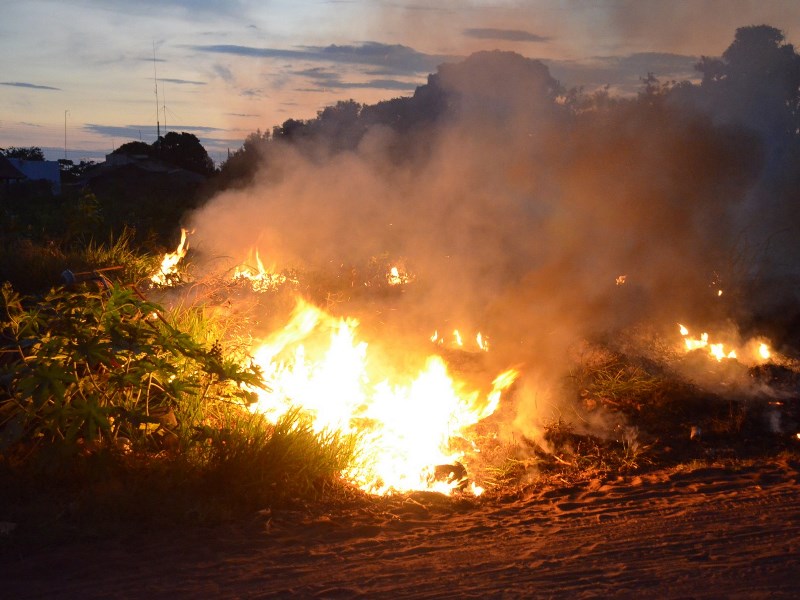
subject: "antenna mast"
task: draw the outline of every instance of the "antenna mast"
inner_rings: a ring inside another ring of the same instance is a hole
[[[167,121],[166,96],[165,87],[162,80],[162,105],[164,118],[165,128],[165,136],[168,132]]]
[[[160,139],[160,117],[159,119],[160,110],[158,98],[158,87],[157,80],[156,61],[156,57],[155,42],[153,39],[153,53],[154,75],[154,80],[156,103],[157,127],[157,140]]]

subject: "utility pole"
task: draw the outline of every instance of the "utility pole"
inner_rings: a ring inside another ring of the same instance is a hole
[[[64,159],[67,160],[67,116],[69,111],[65,109],[64,114]]]

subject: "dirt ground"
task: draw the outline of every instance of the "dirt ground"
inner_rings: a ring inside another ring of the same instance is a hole
[[[247,521],[210,528],[197,528],[27,550],[5,557],[0,569],[3,598],[355,598],[515,598],[519,597],[796,598],[800,593],[800,461],[787,458],[734,467],[708,466],[658,472],[606,482],[594,481],[575,487],[532,490],[523,495],[454,504],[423,494],[373,507],[363,507],[313,516],[309,513],[265,511]]]

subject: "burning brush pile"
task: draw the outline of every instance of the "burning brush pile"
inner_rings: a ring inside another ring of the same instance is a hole
[[[289,296],[295,304],[281,325],[259,335],[252,329],[246,355],[262,371],[266,387],[253,390],[257,395],[247,409],[273,424],[296,409],[310,417],[314,433],[332,432],[354,439],[356,461],[342,474],[347,480],[373,495],[416,490],[438,491],[450,495],[455,489],[480,496],[484,489],[468,476],[469,456],[480,452],[473,442],[474,426],[493,414],[520,374],[511,366],[486,378],[480,355],[489,352],[488,340],[479,332],[466,343],[458,329],[453,329],[449,340],[435,331],[421,338],[413,351],[405,349],[402,360],[390,358],[391,348],[368,342],[356,317],[335,316],[339,304],[349,307],[367,298],[385,304],[388,298],[401,296],[415,276],[382,257],[370,259],[365,267],[340,268],[332,278],[324,278],[324,294],[319,288],[320,275],[312,274],[313,286],[296,272],[266,270],[256,250],[256,269],[244,262],[227,271],[228,283],[219,287],[220,273],[210,277],[216,287],[214,300],[229,305],[244,294],[250,298],[247,318],[259,323],[258,313],[280,312]],[[188,251],[186,230],[176,251],[165,255],[160,272],[152,278],[156,293],[174,294],[182,288],[181,261]],[[327,301],[328,310],[317,305]],[[476,378],[476,365],[483,372]],[[204,282],[193,282],[191,290]]]
[[[603,476],[682,460],[731,458],[798,448],[800,427],[800,273],[797,241],[796,134],[771,147],[776,132],[797,131],[783,122],[763,134],[758,123],[777,106],[796,106],[796,98],[767,102],[749,128],[740,88],[728,89],[728,81],[751,81],[747,52],[779,59],[787,48],[740,48],[718,66],[732,77],[707,76],[700,85],[658,86],[649,80],[643,93],[627,100],[567,93],[544,64],[509,52],[480,52],[459,63],[442,65],[413,96],[372,107],[345,103],[321,112],[318,118],[259,139],[250,182],[221,191],[185,218],[188,229],[149,282],[148,298],[167,307],[164,313],[114,289],[86,298],[108,322],[108,292],[128,311],[125,319],[111,319],[101,349],[128,353],[127,370],[150,358],[160,376],[139,372],[132,377],[115,355],[54,370],[49,356],[42,371],[58,381],[44,390],[38,372],[17,386],[2,431],[13,432],[32,396],[62,399],[65,381],[79,404],[91,396],[103,410],[86,415],[96,437],[117,441],[131,434],[167,453],[181,447],[218,458],[220,483],[250,482],[296,450],[292,435],[313,441],[288,469],[263,479],[272,491],[309,472],[310,458],[328,470],[308,477],[308,490],[335,476],[372,495],[427,490],[472,496],[548,477]],[[174,348],[174,340],[187,340],[169,317],[180,313],[208,315],[194,322],[194,332],[210,343]],[[94,384],[98,377],[115,384],[124,403],[109,410]],[[28,349],[42,347],[35,334],[8,345],[22,365],[30,365]],[[51,437],[84,440],[84,434],[59,426]],[[149,339],[154,327],[161,336],[145,350],[126,339]],[[97,337],[88,334],[78,347],[95,351]],[[761,35],[754,41],[774,46],[778,37]],[[755,82],[754,92],[780,88]],[[51,305],[37,315],[59,313]]]
[[[212,282],[216,293],[205,296],[209,308],[228,307],[249,327],[243,356],[262,372],[266,386],[254,392],[246,410],[272,424],[296,410],[308,416],[314,434],[345,436],[354,443],[354,459],[341,476],[365,492],[381,495],[419,490],[479,495],[488,487],[497,491],[553,475],[575,478],[622,473],[683,460],[744,457],[765,449],[794,448],[800,441],[800,363],[776,352],[764,336],[744,340],[729,327],[725,334],[697,333],[676,322],[670,331],[643,326],[620,330],[613,336],[578,340],[568,348],[568,374],[547,381],[551,388],[538,387],[536,370],[503,355],[504,368],[496,368],[492,335],[457,327],[437,327],[427,334],[403,320],[403,301],[425,282],[384,256],[371,259],[366,266],[340,266],[327,276],[295,269],[266,269],[258,251],[251,251],[241,264],[192,283],[180,269],[188,248],[186,230],[175,253],[166,254],[160,274],[153,277],[154,293],[175,298]],[[350,310],[365,315],[366,330]],[[531,414],[531,400],[541,405]]]

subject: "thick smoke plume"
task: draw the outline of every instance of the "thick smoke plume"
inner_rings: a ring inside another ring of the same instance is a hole
[[[541,63],[511,53],[487,52],[441,67],[413,97],[362,109],[352,128],[358,132],[349,148],[341,149],[329,135],[308,136],[292,141],[271,139],[252,186],[220,193],[192,217],[194,246],[208,258],[228,257],[241,262],[256,247],[266,265],[343,273],[373,257],[385,254],[402,261],[416,279],[393,303],[396,331],[424,341],[437,323],[450,323],[486,332],[494,343],[487,358],[499,368],[521,363],[526,376],[522,393],[532,403],[543,389],[557,390],[569,350],[577,341],[645,320],[673,330],[677,321],[726,316],[715,293],[720,285],[733,293],[760,267],[765,240],[748,236],[743,214],[752,219],[770,155],[758,133],[731,119],[719,120],[687,99],[690,94],[649,85],[636,100],[577,97],[566,92]],[[343,309],[359,311],[355,303]]]

